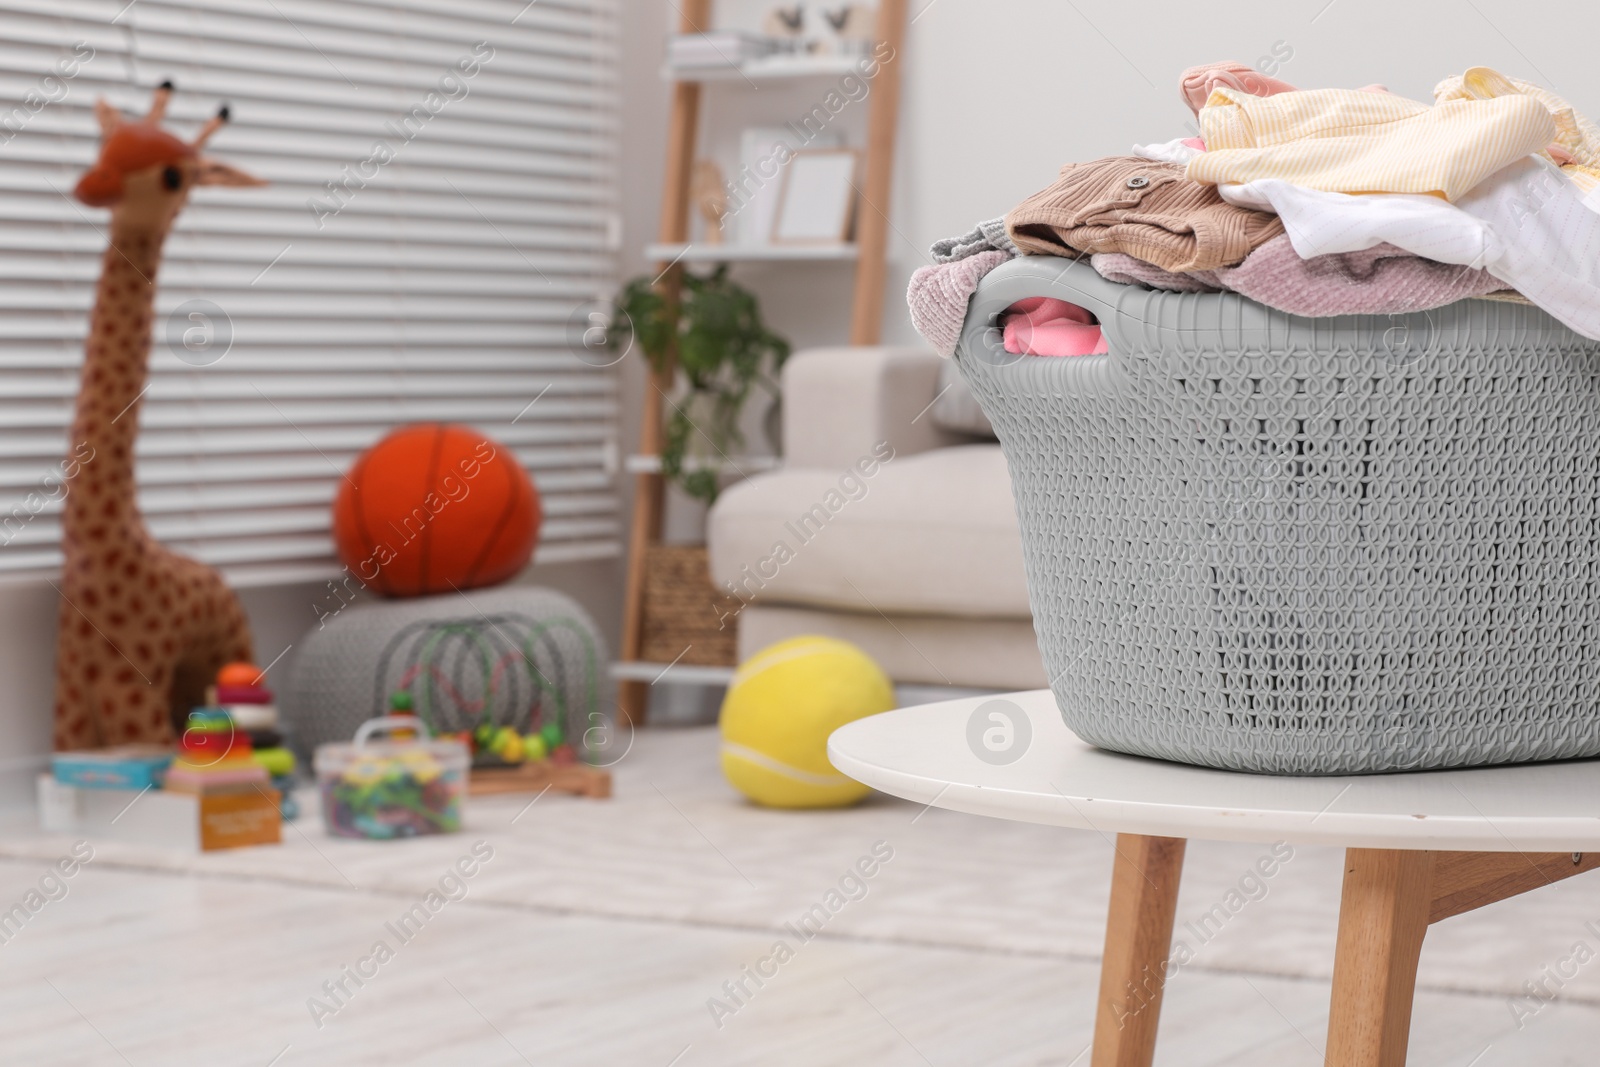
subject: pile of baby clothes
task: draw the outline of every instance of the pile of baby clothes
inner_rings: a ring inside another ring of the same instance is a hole
[[[1189,69],[1179,89],[1199,120],[1200,136],[1133,147],[1131,154],[1064,166],[1056,181],[1006,214],[933,248],[934,264],[915,273],[908,294],[913,323],[941,354],[953,355],[971,296],[984,274],[1019,254],[1085,258],[1100,275],[1116,282],[1175,292],[1234,292],[1279,310],[1304,317],[1416,312],[1471,297],[1532,302],[1586,338],[1600,339],[1600,129],[1548,90],[1480,66],[1438,84],[1432,106],[1391,94],[1382,86],[1302,91],[1231,61]],[[1002,321],[1008,351],[1042,355],[1079,355],[1105,350],[1097,325],[1080,307],[1037,297],[1009,308]]]

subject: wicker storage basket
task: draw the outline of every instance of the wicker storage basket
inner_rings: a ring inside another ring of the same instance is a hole
[[[1084,739],[1109,749],[1222,768],[1278,773],[1329,774],[1454,767],[1590,756],[1600,751],[1600,349],[1533,307],[1477,299],[1414,315],[1307,320],[1278,313],[1235,295],[1168,294],[1105,282],[1084,262],[1025,257],[990,273],[971,302],[958,363],[996,429],[1013,478],[1038,641],[1064,721]],[[1005,306],[1028,296],[1055,296],[1090,309],[1103,323],[1109,354],[1065,359],[1006,354],[994,323]]]
[[[737,662],[737,617],[743,602],[717,589],[710,577],[707,548],[703,545],[652,545],[647,549],[642,621],[642,657],[645,662],[711,666],[733,666]]]

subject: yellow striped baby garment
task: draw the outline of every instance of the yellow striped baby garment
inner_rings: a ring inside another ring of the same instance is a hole
[[[1600,185],[1600,128],[1559,96],[1529,82],[1506,76],[1490,67],[1472,67],[1461,75],[1444,79],[1433,89],[1436,102],[1467,99],[1489,99],[1517,95],[1531,96],[1546,107],[1557,127],[1556,141],[1541,154],[1554,163],[1586,193]]]
[[[1349,193],[1424,193],[1455,200],[1506,165],[1545,148],[1556,138],[1556,124],[1545,105],[1529,96],[1452,100],[1432,106],[1390,94],[1338,89],[1298,91],[1262,98],[1226,88],[1215,89],[1199,117],[1207,150],[1188,163],[1188,178],[1207,184],[1240,183],[1262,178],[1282,179],[1307,188]]]

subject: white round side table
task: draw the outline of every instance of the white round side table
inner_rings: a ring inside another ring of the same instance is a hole
[[[1087,829],[1117,837],[1091,1067],[1149,1067],[1152,1061],[1184,850],[1188,838],[1339,845],[1346,850],[1326,1060],[1329,1067],[1399,1067],[1405,1063],[1417,963],[1430,924],[1600,866],[1600,760],[1352,777],[1286,777],[1226,772],[1106,752],[1089,746],[1064,725],[1048,689],[999,697],[970,698],[897,710],[853,722],[832,734],[828,753],[837,770],[884,792],[922,804],[991,817]]]

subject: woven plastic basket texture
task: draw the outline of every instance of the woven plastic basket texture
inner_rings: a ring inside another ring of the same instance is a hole
[[[972,300],[957,359],[1005,450],[1018,509],[1037,639],[1065,723],[1087,741],[1108,749],[1220,768],[1291,774],[1336,774],[1472,766],[1600,755],[1600,348],[1533,307],[1474,299],[1424,313],[1308,320],[1283,314],[1231,294],[1168,294],[1105,282],[1085,263],[1039,256],[1017,260],[989,274]],[[1101,319],[1110,353],[1069,359],[1007,355],[994,324],[1005,306],[1028,296],[1054,296],[1086,307]]]

